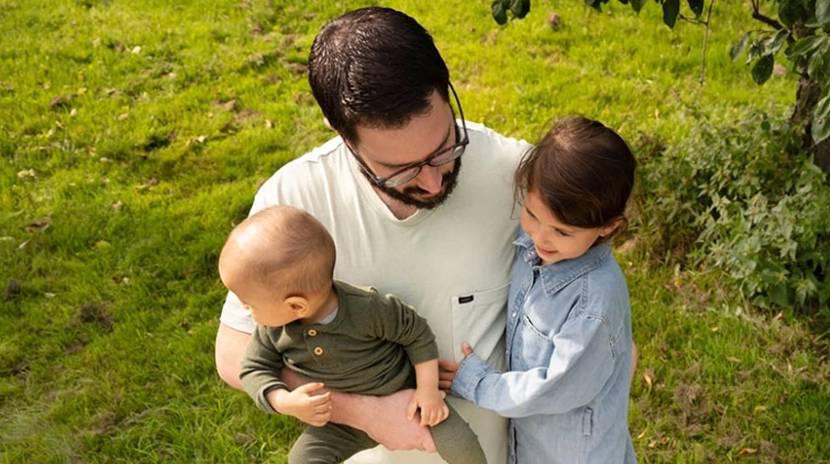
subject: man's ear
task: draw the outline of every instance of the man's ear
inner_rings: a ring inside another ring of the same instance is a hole
[[[299,318],[304,318],[308,316],[310,312],[311,308],[308,300],[304,296],[298,295],[288,295],[284,300],[284,304]]]

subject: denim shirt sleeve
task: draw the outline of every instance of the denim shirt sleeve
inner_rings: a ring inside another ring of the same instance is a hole
[[[466,358],[460,366],[452,385],[452,392],[483,408],[492,410],[503,416],[515,418],[541,414],[560,414],[585,405],[597,396],[614,370],[614,357],[608,324],[598,317],[583,313],[566,322],[553,338],[555,348],[548,365],[523,371],[500,372],[487,365],[483,360],[474,354]]]

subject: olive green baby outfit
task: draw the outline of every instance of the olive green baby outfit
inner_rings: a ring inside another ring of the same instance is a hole
[[[257,326],[242,363],[240,378],[245,391],[253,398],[259,408],[269,413],[276,413],[266,399],[266,393],[275,388],[288,388],[279,376],[281,369],[285,367],[309,378],[325,383],[327,387],[339,391],[369,395],[388,395],[403,389],[416,387],[413,364],[437,359],[438,352],[432,332],[424,319],[393,295],[383,296],[373,289],[363,289],[335,280],[338,307],[333,319],[326,323],[303,324],[297,321],[281,327]],[[330,423],[322,427],[308,426],[295,443],[289,455],[289,464],[338,464],[358,452],[378,445],[365,432],[343,425]],[[430,430],[439,453],[450,464],[480,464],[487,463],[475,433],[450,405],[450,417]]]

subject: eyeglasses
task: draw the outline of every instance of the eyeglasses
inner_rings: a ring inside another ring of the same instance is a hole
[[[346,142],[346,146],[359,163],[361,168],[371,181],[379,187],[393,188],[404,184],[418,176],[424,166],[438,167],[454,161],[462,156],[469,141],[463,110],[458,95],[450,82],[449,86],[459,111],[462,127],[461,132],[455,120],[455,114],[453,110],[453,122],[457,142],[430,155],[424,160],[405,166],[388,176],[380,177],[374,174],[368,166],[352,147]]]

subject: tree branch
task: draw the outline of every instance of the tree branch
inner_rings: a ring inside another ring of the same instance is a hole
[[[777,30],[781,30],[785,27],[779,22],[762,14],[756,10],[757,11],[753,11],[752,17],[757,20],[766,24],[772,27]]]
[[[776,30],[781,30],[785,28],[780,22],[765,15],[760,12],[760,4],[759,0],[751,0],[752,12],[752,18],[768,25],[772,27]]]
[[[712,0],[709,6],[705,23],[705,28],[703,44],[703,54],[701,66],[700,81],[700,85],[703,86],[705,81],[706,62],[708,45],[708,41],[710,29],[710,25],[712,10],[716,0]]]
[[[677,17],[681,20],[692,24],[703,25],[707,25],[707,22],[697,18],[691,18],[686,16],[682,14],[681,14]]]

